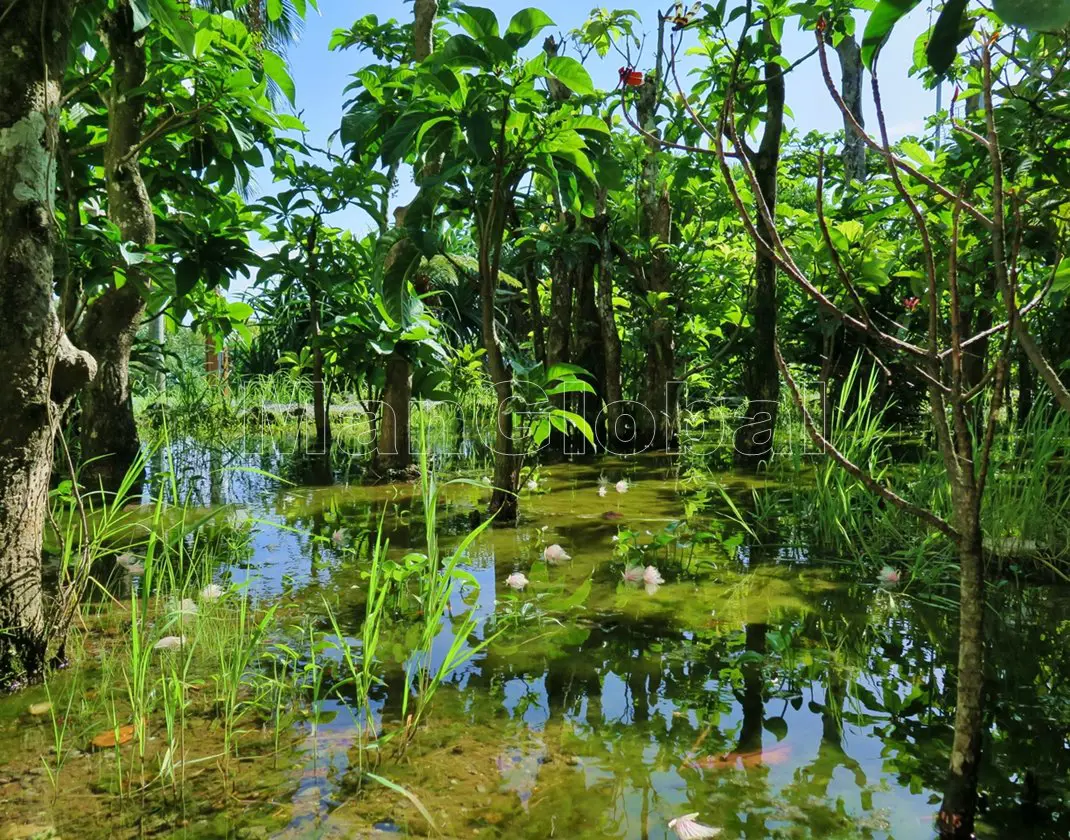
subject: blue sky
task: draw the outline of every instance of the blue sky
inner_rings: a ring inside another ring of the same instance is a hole
[[[321,147],[340,124],[345,89],[355,70],[375,57],[353,50],[329,52],[328,43],[334,30],[348,27],[364,14],[375,13],[382,22],[392,17],[407,22],[412,16],[412,3],[389,0],[376,4],[338,0],[319,0],[319,14],[310,5],[302,37],[290,50],[289,59],[296,88],[296,107],[309,130],[309,142]],[[923,5],[899,25],[881,55],[882,91],[890,133],[896,137],[922,131],[925,118],[935,110],[935,93],[924,90],[919,81],[908,76],[914,41],[928,26],[928,13]],[[787,81],[787,102],[792,114],[789,126],[803,132],[815,129],[833,132],[842,126],[839,114],[822,81],[815,56],[789,74]],[[481,3],[494,10],[503,25],[519,9],[537,4],[557,25],[546,33],[566,33],[586,20],[594,4],[561,0],[488,2]],[[648,0],[607,4],[607,8],[632,8],[642,17],[636,34],[648,33],[647,46],[637,68],[644,71],[652,62],[658,8],[668,6],[668,0],[662,0],[662,6]],[[587,65],[597,87],[609,89],[617,85],[617,71],[623,60],[612,51],[604,60],[592,55]],[[812,33],[800,32],[790,23],[785,31],[784,55],[792,61],[806,54],[814,45]],[[337,214],[331,222],[361,232],[372,227],[367,217],[357,209]],[[391,206],[409,201],[412,190],[404,174]],[[264,175],[258,185],[263,191],[275,191]],[[875,124],[867,94],[867,125]],[[244,291],[244,282],[232,288],[232,295]],[[542,35],[529,48],[534,51],[541,45]],[[838,66],[834,66],[834,76],[838,81]]]

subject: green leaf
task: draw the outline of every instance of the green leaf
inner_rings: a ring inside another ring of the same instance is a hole
[[[131,0],[130,4],[133,18],[133,27],[135,32],[139,32],[145,29],[151,22],[151,12],[148,4],[148,0]]]
[[[1070,24],[1070,0],[994,0],[993,9],[1006,23],[1036,31],[1054,31],[1059,30]]]
[[[891,33],[896,23],[920,3],[920,0],[881,0],[870,16],[864,31],[861,53],[863,63],[867,68],[871,68],[878,52]]]
[[[491,68],[493,64],[487,52],[474,40],[467,34],[456,34],[447,40],[440,50],[435,53],[435,60],[448,66],[462,68],[467,67],[485,69]]]
[[[169,37],[189,56],[193,57],[195,53],[195,28],[184,15],[177,0],[147,0],[147,4],[153,20],[157,21]]]
[[[581,95],[594,94],[594,86],[589,74],[580,62],[568,56],[557,56],[546,60],[546,70],[547,74],[558,80],[575,93]]]
[[[943,9],[933,29],[926,53],[929,65],[936,74],[942,76],[948,70],[958,54],[958,45],[970,35],[974,27],[974,18],[965,14],[969,0],[948,0]]]
[[[568,411],[560,409],[555,409],[550,414],[551,423],[558,418],[562,419],[580,431],[591,445],[595,446],[595,441],[593,431],[590,425],[581,415]]]
[[[265,49],[262,53],[262,61],[264,70],[267,75],[279,88],[287,98],[291,105],[295,104],[295,98],[296,92],[294,83],[288,71],[284,60],[276,54]]]
[[[458,4],[454,7],[458,10],[456,15],[457,21],[463,28],[479,42],[484,42],[491,37],[498,37],[499,29],[496,16],[492,10],[481,7],[471,6],[464,4]]]
[[[268,20],[273,23],[279,20],[282,15],[283,7],[282,0],[267,0],[266,5]]]
[[[542,10],[535,8],[526,8],[516,13],[510,20],[505,36],[505,40],[516,49],[526,46],[542,29],[555,24]]]
[[[899,145],[902,151],[913,161],[923,166],[927,166],[932,165],[933,161],[931,156],[924,148],[914,141],[906,140],[902,140]]]

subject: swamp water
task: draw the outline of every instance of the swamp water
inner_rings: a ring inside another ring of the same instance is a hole
[[[448,674],[402,755],[398,738],[380,748],[356,719],[334,638],[331,616],[358,654],[367,601],[367,537],[381,519],[391,560],[425,548],[419,485],[314,487],[280,483],[248,468],[294,476],[279,452],[223,454],[192,447],[175,452],[176,473],[204,509],[224,503],[233,534],[212,575],[230,593],[191,619],[206,626],[245,598],[253,622],[271,605],[277,608],[241,680],[268,668],[260,654],[285,644],[304,680],[296,703],[252,687],[234,701],[235,723],[222,725],[220,705],[195,702],[213,688],[212,663],[179,674],[173,654],[150,651],[145,669],[105,662],[107,645],[129,644],[130,595],[139,578],[112,578],[116,606],[90,610],[72,666],[41,687],[0,699],[0,837],[360,838],[409,836],[661,840],[674,836],[667,822],[691,811],[726,838],[931,838],[952,735],[956,615],[905,586],[889,591],[842,563],[817,561],[803,545],[778,545],[775,522],[763,522],[758,543],[716,494],[681,481],[671,465],[642,459],[544,468],[537,491],[525,491],[519,528],[485,530],[466,552],[462,565],[475,581],[457,589],[429,653],[432,670],[448,655],[456,628],[471,609],[480,620],[468,644],[492,640]],[[1070,808],[1063,801],[1070,772],[1070,592],[1056,588],[993,586],[982,837],[1070,837]],[[402,689],[422,625],[417,608],[384,624],[368,706],[377,735],[406,731]],[[447,553],[471,529],[486,492],[469,484],[445,485],[437,514],[440,543]],[[126,699],[139,678],[148,685],[138,738],[120,728],[139,718]],[[157,694],[181,683],[189,707],[177,724]],[[746,520],[749,483],[727,473],[719,477]],[[650,587],[621,579],[623,570],[655,565],[665,583]],[[572,558],[559,565],[545,563],[543,550],[556,543]],[[522,592],[505,582],[517,570],[531,580]],[[597,492],[600,474],[610,480],[605,497]]]

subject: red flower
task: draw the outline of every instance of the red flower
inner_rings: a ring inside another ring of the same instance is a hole
[[[914,296],[906,298],[903,302],[905,309],[909,312],[913,312],[917,307],[920,303],[920,299]]]

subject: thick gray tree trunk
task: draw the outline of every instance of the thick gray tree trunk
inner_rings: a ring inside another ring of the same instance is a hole
[[[96,374],[93,357],[74,348],[63,332],[53,302],[53,270],[57,233],[54,204],[60,83],[65,73],[73,3],[67,0],[43,3],[8,0],[0,6],[4,19],[0,32],[0,402],[4,410],[0,438],[0,683],[15,677],[17,671],[37,676],[46,664],[49,643],[41,580],[42,542],[53,453],[53,437],[58,419],[73,394]]]
[[[127,280],[121,288],[111,288],[89,304],[79,335],[82,344],[97,360],[100,372],[83,397],[81,426],[82,456],[87,463],[82,474],[91,489],[117,490],[137,458],[140,445],[133,410],[129,376],[130,353],[145,310],[144,292],[149,278],[135,266],[127,266]],[[102,28],[113,65],[112,85],[107,98],[108,134],[103,154],[109,218],[118,228],[124,240],[143,248],[155,243],[155,218],[138,160],[145,110],[144,96],[137,92],[146,80],[146,54],[143,33],[135,33],[132,9],[125,1],[103,19]]]

